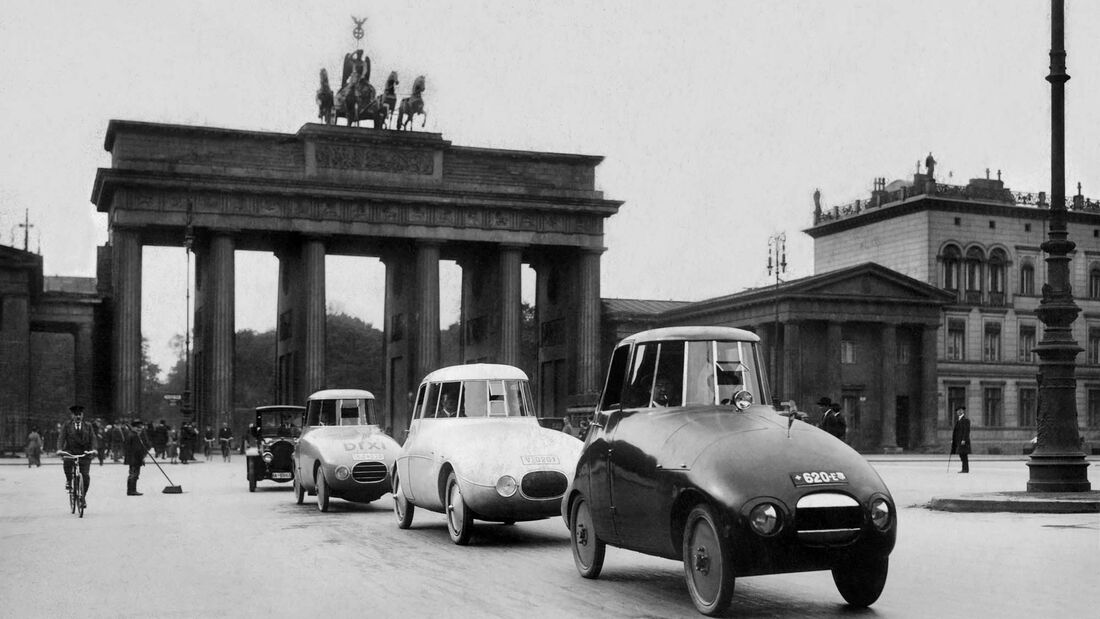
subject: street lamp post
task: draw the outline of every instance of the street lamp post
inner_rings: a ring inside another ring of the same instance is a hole
[[[1064,86],[1069,77],[1065,72],[1064,25],[1064,0],[1052,0],[1050,72],[1046,79],[1051,83],[1051,191],[1048,240],[1040,246],[1046,254],[1047,278],[1037,315],[1044,325],[1044,337],[1035,350],[1039,358],[1037,440],[1028,464],[1030,473],[1027,492],[1085,492],[1091,489],[1086,472],[1087,464],[1079,442],[1076,401],[1075,359],[1081,349],[1073,338],[1072,325],[1080,311],[1073,298],[1069,275],[1070,256],[1076,244],[1069,240],[1066,221],[1064,153]]]
[[[773,403],[779,402],[780,398],[779,391],[780,369],[779,350],[779,305],[778,288],[781,281],[780,275],[785,273],[787,264],[785,249],[785,231],[771,236],[768,240],[769,252],[767,267],[769,276],[775,274],[774,319],[772,337],[772,369],[771,378],[773,389]]]

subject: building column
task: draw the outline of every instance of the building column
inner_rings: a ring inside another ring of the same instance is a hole
[[[417,375],[421,377],[438,368],[440,344],[440,315],[439,270],[440,244],[436,242],[423,241],[416,244],[416,305],[414,309],[415,323],[415,354]]]
[[[881,420],[881,446],[884,453],[893,453],[898,451],[896,431],[896,418],[897,398],[896,394],[897,352],[897,341],[896,326],[890,323],[882,324],[881,335],[881,347],[882,351],[880,385],[882,415]]]
[[[307,238],[302,241],[301,252],[301,280],[299,290],[301,290],[300,306],[302,310],[302,370],[306,395],[325,388],[326,376],[325,357],[326,335],[326,307],[325,264],[326,249],[323,241],[315,238]]]
[[[517,246],[504,245],[500,249],[499,259],[500,279],[500,336],[498,362],[506,365],[519,366],[521,361],[521,337],[522,315],[521,285],[522,249]]]
[[[93,380],[95,363],[93,348],[93,325],[89,323],[80,323],[74,334],[74,363],[75,401],[83,404],[96,416],[101,416],[104,411],[97,411],[94,406]]]
[[[233,409],[235,325],[235,243],[233,238],[224,234],[216,234],[210,238],[201,257],[206,264],[205,268],[204,313],[204,349],[205,355],[204,374],[201,378],[205,383],[206,409],[219,423],[229,421]],[[203,423],[211,421],[208,416]]]
[[[834,321],[828,321],[826,331],[826,353],[827,383],[828,396],[838,402],[841,394],[843,376],[842,375],[841,351],[842,323]]]
[[[111,242],[113,249],[114,301],[114,351],[112,360],[114,381],[114,419],[131,418],[142,413],[140,409],[142,388],[141,383],[141,302],[142,244],[139,232],[114,228],[111,232]]]
[[[802,356],[800,323],[793,321],[788,321],[784,326],[785,335],[783,360],[785,365],[783,389],[780,396],[787,400],[792,400],[800,405],[805,395],[802,391],[802,375],[801,360]]]
[[[923,447],[933,447],[937,444],[936,428],[939,400],[937,388],[937,373],[938,325],[925,325],[921,334],[921,405],[918,409],[920,417],[919,425],[920,429],[920,434],[915,443]]]
[[[595,404],[599,397],[600,385],[599,373],[601,368],[599,340],[601,311],[600,290],[600,258],[603,250],[584,249],[580,253],[577,272],[578,280],[578,294],[577,339],[575,363],[576,371],[576,394],[579,398],[576,404],[581,405]]]

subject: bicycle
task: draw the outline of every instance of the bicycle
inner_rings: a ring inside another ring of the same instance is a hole
[[[56,452],[65,460],[72,460],[74,463],[73,474],[68,491],[71,514],[79,512],[79,517],[82,518],[86,507],[86,502],[84,498],[85,479],[83,474],[80,469],[80,460],[98,453],[93,450],[89,450],[80,455],[75,455],[65,451]]]
[[[219,439],[221,444],[221,452],[223,457],[223,461],[227,462],[231,461],[231,455],[230,443],[231,439],[223,438]]]
[[[203,451],[205,460],[209,462],[212,458],[213,448],[214,439],[204,439],[204,447]]]

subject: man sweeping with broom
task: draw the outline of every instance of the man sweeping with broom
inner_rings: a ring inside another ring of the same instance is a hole
[[[127,480],[127,496],[140,496],[144,494],[137,491],[137,482],[148,451],[144,439],[144,423],[140,420],[134,420],[131,425],[132,429],[124,445],[124,464],[129,465],[129,474]]]

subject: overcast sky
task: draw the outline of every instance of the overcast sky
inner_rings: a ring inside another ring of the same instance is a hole
[[[766,284],[767,237],[786,232],[790,279],[813,274],[811,239],[801,232],[811,225],[815,187],[829,206],[868,196],[874,177],[908,178],[931,150],[940,180],[959,184],[999,168],[1009,188],[1049,192],[1049,3],[1041,0],[656,2],[640,1],[266,2],[0,1],[0,123],[0,242],[22,247],[22,231],[16,227],[29,209],[31,250],[41,247],[47,275],[94,276],[96,247],[107,240],[106,220],[89,201],[97,168],[110,166],[103,139],[110,118],[292,133],[317,117],[314,96],[320,67],[339,77],[342,55],[355,48],[351,16],[367,16],[365,45],[376,89],[391,69],[400,72],[404,94],[418,73],[426,76],[427,129],[458,145],[604,155],[596,180],[606,198],[626,201],[607,225],[602,271],[603,297],[697,300]],[[1067,195],[1082,181],[1085,195],[1100,197],[1100,141],[1095,120],[1100,100],[1100,2],[1067,0]],[[183,251],[146,248],[143,329],[158,362],[169,365],[168,339],[185,329]],[[276,263],[273,256],[238,252],[237,328],[267,329],[274,326]],[[377,299],[344,292],[363,277],[381,294],[382,270],[376,261],[329,258],[329,306],[380,325],[382,308]],[[453,268],[445,264],[444,321],[458,311]]]

